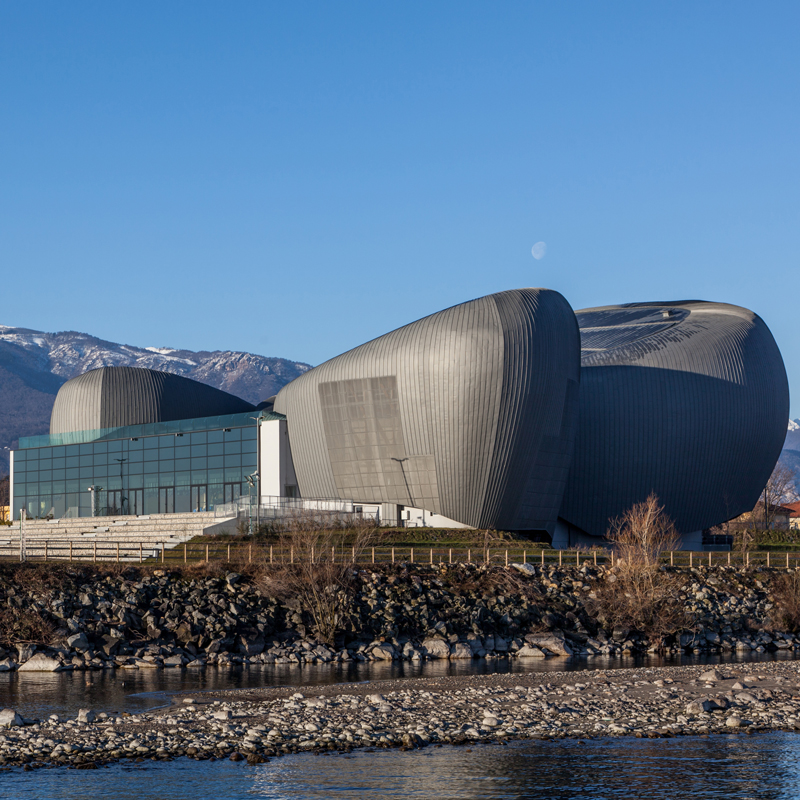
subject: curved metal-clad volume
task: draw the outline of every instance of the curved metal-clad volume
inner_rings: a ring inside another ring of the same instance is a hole
[[[655,491],[681,534],[706,529],[752,509],[780,454],[789,414],[788,382],[780,352],[767,326],[756,314],[741,307],[713,302],[688,301],[659,303],[638,303],[576,311],[582,338],[580,419],[573,460],[560,517],[588,534],[605,535],[610,520]]]
[[[55,434],[83,430],[91,430],[245,412],[254,408],[251,404],[221,390],[178,375],[136,367],[103,367],[82,374],[66,382],[58,392],[51,415],[50,433]]]
[[[284,387],[276,397],[275,410],[287,416],[293,459],[302,495],[318,497],[338,497],[363,502],[385,502],[422,508],[475,527],[553,530],[568,470],[576,428],[579,369],[579,334],[572,309],[559,293],[542,289],[523,289],[491,295],[449,308],[375,339],[314,368]]]

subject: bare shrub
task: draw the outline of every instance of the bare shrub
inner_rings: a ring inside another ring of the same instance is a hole
[[[262,560],[264,567],[260,580],[260,588],[266,593],[283,599],[309,615],[316,637],[329,644],[333,644],[346,616],[351,609],[355,586],[355,565],[366,549],[374,545],[379,537],[379,529],[373,520],[354,515],[337,516],[316,514],[308,511],[299,511],[287,520],[281,533],[278,546],[284,560],[276,564],[269,564]]]
[[[27,644],[48,645],[53,642],[56,628],[34,607],[26,609],[17,609],[5,608],[0,611],[0,644],[7,646],[18,644]]]
[[[772,601],[773,605],[769,613],[768,623],[772,629],[784,632],[797,633],[800,629],[800,572],[794,571],[776,576],[772,584]]]
[[[680,540],[672,522],[666,514],[656,495],[651,494],[645,501],[634,505],[620,517],[612,521],[607,536],[613,544],[618,555],[616,565],[594,584],[594,597],[587,603],[592,613],[608,626],[620,626],[634,629],[645,635],[653,642],[658,642],[682,629],[689,628],[692,622],[684,608],[680,596],[683,581],[678,575],[666,571],[660,564],[662,553],[679,548]]]

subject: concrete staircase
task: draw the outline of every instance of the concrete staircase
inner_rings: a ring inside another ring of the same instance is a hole
[[[198,536],[236,532],[237,518],[219,518],[212,512],[133,516],[64,518],[57,520],[26,520],[23,524],[26,555],[30,558],[39,559],[45,557],[59,560],[70,557],[82,560],[89,558],[108,559],[119,553],[120,560],[138,560],[140,552],[144,558],[153,557],[163,549],[172,549]],[[10,527],[0,527],[0,557],[19,557],[20,529],[18,520]]]

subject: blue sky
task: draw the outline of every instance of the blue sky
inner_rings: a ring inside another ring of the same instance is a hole
[[[795,399],[800,396],[800,341],[796,323],[800,264],[800,5],[793,3],[473,3],[49,2],[0,2],[0,323],[53,331],[74,329],[134,345],[247,350],[316,364],[379,334],[455,303],[507,288],[538,285],[561,291],[575,308],[621,302],[697,298],[743,304],[763,316],[781,346]],[[545,258],[533,259],[531,246],[547,242]]]

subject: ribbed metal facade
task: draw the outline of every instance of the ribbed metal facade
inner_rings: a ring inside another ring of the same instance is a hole
[[[190,379],[164,372],[134,367],[104,367],[84,373],[66,382],[58,392],[51,415],[50,434],[57,434],[75,431],[99,429],[246,412],[254,408],[251,404],[225,392]]]
[[[629,304],[577,311],[582,347],[579,428],[574,455],[560,516],[572,525],[591,535],[605,535],[610,520],[655,491],[682,534],[708,528],[752,509],[779,456],[786,431],[789,409],[788,383],[780,352],[767,326],[756,314],[743,308],[719,303],[688,301],[682,302]]]
[[[495,294],[449,308],[380,337],[316,367],[280,390],[274,410],[287,416],[291,448],[301,494],[421,507],[471,526],[553,531],[569,467],[577,423],[579,368],[579,333],[572,309],[559,293],[541,289],[524,289]]]

